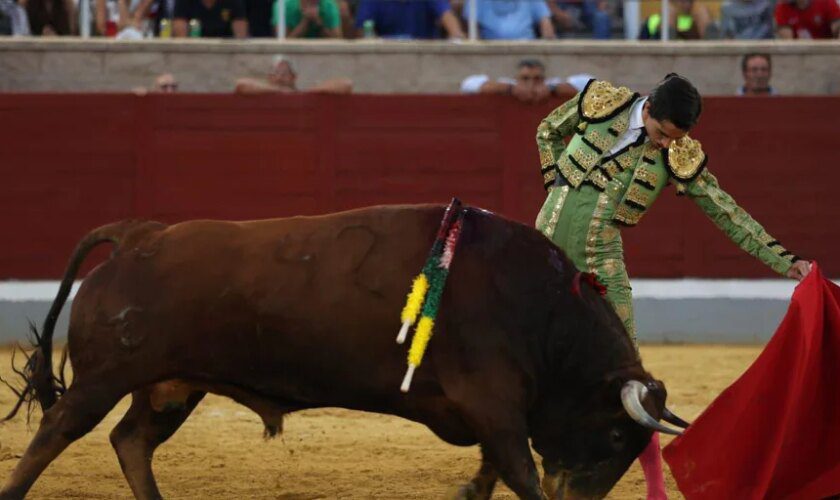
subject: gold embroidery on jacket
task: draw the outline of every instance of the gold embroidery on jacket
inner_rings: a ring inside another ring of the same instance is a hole
[[[602,151],[602,153],[606,153],[612,146],[615,143],[612,141],[597,130],[593,129],[585,136],[589,141]]]
[[[602,167],[610,176],[615,177],[623,171],[616,162],[612,160],[611,160],[602,166]]]
[[[597,271],[597,264],[596,257],[599,244],[598,239],[601,235],[601,231],[605,224],[610,223],[603,218],[609,205],[610,199],[606,192],[599,195],[597,203],[591,219],[586,242],[585,250],[586,262],[589,272],[594,273]]]
[[[659,178],[655,172],[643,166],[636,167],[634,174],[634,178],[638,179],[648,185],[650,189],[656,188],[654,187],[658,185]]]
[[[702,149],[700,142],[685,136],[677,140],[672,141],[668,148],[668,165],[673,175],[680,180],[689,180],[694,177],[702,166],[705,160],[705,155]]]
[[[599,158],[595,153],[591,151],[587,148],[580,147],[571,153],[572,158],[586,171],[584,172],[589,172],[594,165],[598,162]]]
[[[648,208],[648,198],[647,194],[639,185],[633,184],[628,190],[625,196],[625,200],[629,201],[638,205],[643,208]]]
[[[626,204],[622,203],[617,207],[615,215],[615,219],[627,225],[631,226],[637,224],[643,214],[640,211],[627,206]]]
[[[633,98],[634,94],[631,90],[625,87],[615,87],[607,81],[595,81],[590,84],[581,98],[581,111],[585,119],[595,120],[607,117]]]
[[[607,185],[609,181],[606,177],[602,172],[598,170],[593,170],[595,171],[591,172],[588,178],[595,186],[602,190],[606,189]]]
[[[629,112],[619,114],[613,121],[609,128],[609,129],[615,137],[620,137],[629,127]]]
[[[555,205],[552,210],[548,221],[543,230],[543,234],[550,239],[552,239],[562,210],[569,191],[569,186],[561,186],[563,187],[557,188],[559,191]]]

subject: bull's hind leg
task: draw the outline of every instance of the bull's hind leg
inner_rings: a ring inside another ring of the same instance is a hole
[[[53,407],[44,413],[37,432],[0,493],[0,499],[6,500],[23,498],[46,467],[70,444],[85,435],[97,425],[116,404],[124,394],[114,387],[108,387],[104,385],[81,385],[77,383],[72,385]]]
[[[132,393],[132,403],[127,413],[110,434],[111,442],[118,456],[120,465],[134,495],[137,499],[157,499],[162,498],[156,483],[151,466],[153,455],[157,447],[174,434],[205,395],[205,392],[191,392],[182,404],[155,409],[152,402],[152,388],[145,388]]]

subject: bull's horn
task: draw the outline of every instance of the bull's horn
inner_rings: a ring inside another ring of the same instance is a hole
[[[680,427],[684,429],[688,428],[690,424],[678,416],[674,414],[666,407],[663,412],[663,420],[673,425]]]
[[[662,433],[676,435],[681,435],[682,431],[670,428],[662,424],[649,415],[642,405],[642,400],[646,395],[648,391],[644,384],[636,380],[630,380],[625,383],[621,391],[621,397],[623,406],[631,418],[642,426],[655,430]]]

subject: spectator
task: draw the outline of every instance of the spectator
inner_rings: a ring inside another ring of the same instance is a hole
[[[545,39],[556,39],[554,28],[551,19],[551,12],[545,0],[476,0],[477,18],[481,39],[529,40],[537,38],[533,27],[537,26],[539,31],[539,37]],[[469,17],[471,3],[467,2],[465,9],[465,18]]]
[[[585,74],[574,75],[565,80],[557,77],[546,79],[545,74],[545,67],[541,61],[533,59],[528,59],[518,62],[516,79],[504,77],[492,81],[487,75],[473,75],[464,79],[461,85],[461,92],[471,94],[476,93],[510,95],[525,103],[536,103],[545,101],[549,96],[572,95],[582,90],[592,77]]]
[[[296,73],[290,60],[282,56],[276,56],[272,69],[265,80],[248,78],[238,78],[235,88],[235,92],[241,94],[293,93],[301,91],[296,87]],[[309,92],[315,92],[339,94],[348,94],[352,92],[352,81],[345,78],[339,78],[322,82],[313,87]]]
[[[179,83],[171,73],[164,73],[156,77],[151,87],[147,88],[143,87],[134,88],[133,92],[138,95],[145,95],[149,93],[178,93]]]
[[[721,7],[721,28],[723,36],[730,39],[772,39],[774,35],[773,30],[773,0],[726,0]]]
[[[342,34],[344,38],[349,39],[355,38],[356,34],[355,23],[355,13],[357,5],[356,0],[337,0],[340,14]]]
[[[271,38],[276,37],[275,24],[272,20],[276,10],[277,0],[244,0],[245,5],[250,37],[263,38]],[[286,0],[287,6],[292,0]]]
[[[744,56],[741,63],[742,72],[744,80],[744,85],[738,89],[737,94],[744,96],[761,96],[776,95],[775,89],[769,85],[772,70],[771,59],[768,54],[751,53]]]
[[[156,93],[174,93],[178,92],[179,84],[176,78],[170,73],[165,73],[158,76],[155,80],[152,91]]]
[[[98,34],[102,36],[115,37],[118,31],[127,24],[128,9],[127,0],[95,0],[95,25]]]
[[[201,37],[227,38],[248,38],[248,24],[244,0],[176,0],[175,5],[173,24],[173,37],[186,37],[190,33],[188,23],[194,19],[198,21]]]
[[[610,6],[606,0],[549,0],[548,5],[557,30],[564,36],[572,36],[587,34],[596,39],[611,39],[612,23],[612,17],[610,13]]]
[[[711,15],[708,9],[704,5],[693,0],[675,0],[670,2],[669,19],[669,32],[675,34],[674,38],[688,40],[704,38],[711,23]],[[640,30],[640,39],[661,39],[661,16],[658,12],[648,18]]]
[[[74,26],[71,14],[75,9],[72,0],[26,0],[25,6],[30,27],[31,35],[42,36],[71,35],[74,30]]]
[[[288,38],[341,38],[341,19],[338,5],[335,0],[285,0],[285,9],[286,33]],[[272,24],[276,31],[279,18],[279,2],[275,2],[272,17]]]
[[[95,0],[95,23],[97,31],[100,35],[122,39],[142,39],[147,27],[146,16],[148,9],[147,0]]]
[[[172,20],[174,13],[175,0],[138,0],[136,7],[132,5],[129,9],[129,19],[128,24],[151,34],[155,36],[160,36],[160,24],[163,19]],[[166,36],[171,36],[171,32]],[[148,25],[144,26],[148,22]]]
[[[775,10],[778,37],[785,39],[801,38],[806,39],[827,39],[840,37],[840,8],[836,0],[788,0],[777,4]]]
[[[449,39],[464,39],[464,34],[460,23],[453,13],[448,0],[409,0],[405,1],[385,0],[360,0],[356,16],[356,27],[359,37],[364,35],[363,29],[366,21],[371,21],[376,35],[384,38],[399,39],[425,39],[438,38],[437,21],[442,25]]]
[[[30,30],[28,17],[25,9],[14,0],[0,0],[0,36],[26,36],[30,35]]]

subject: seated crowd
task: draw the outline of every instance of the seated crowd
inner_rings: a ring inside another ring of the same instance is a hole
[[[97,35],[131,39],[147,37],[208,37],[229,38],[276,37],[279,23],[285,25],[285,36],[289,38],[311,38],[464,39],[472,3],[467,0],[91,0],[93,31]],[[673,39],[762,39],[777,38],[820,39],[840,37],[840,0],[670,0],[668,27]],[[519,40],[567,38],[624,38],[623,2],[619,0],[474,0],[480,39]],[[79,0],[0,0],[0,35],[69,35],[79,33],[78,18]],[[664,21],[657,11],[645,18],[638,30],[640,39],[659,39]]]
[[[466,94],[493,94],[509,96],[525,104],[536,104],[544,102],[551,97],[566,98],[582,90],[594,76],[586,73],[574,74],[567,77],[547,76],[544,63],[537,59],[523,59],[516,66],[514,76],[492,78],[485,74],[470,75],[460,83],[460,92]],[[248,95],[259,94],[282,94],[306,92],[312,93],[349,94],[353,92],[353,82],[346,78],[334,78],[319,82],[306,89],[297,86],[297,72],[291,60],[284,56],[276,56],[266,74],[260,78],[246,77],[238,78],[233,89],[235,93]],[[778,94],[770,84],[772,69],[771,55],[759,53],[749,53],[741,57],[742,84],[733,93],[742,96],[772,96]],[[150,93],[174,93],[179,91],[179,82],[172,73],[165,73],[156,77],[151,86],[135,88],[133,92],[141,96]]]

